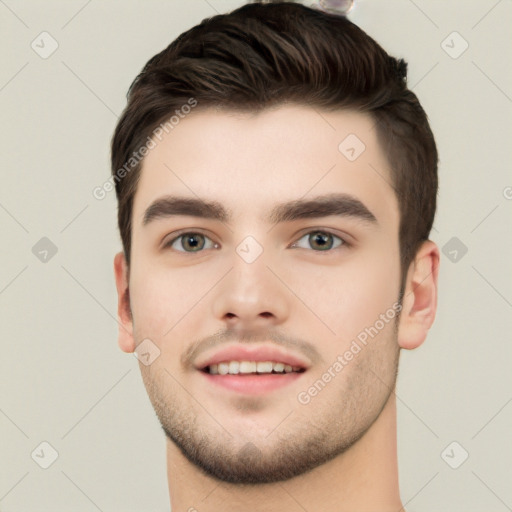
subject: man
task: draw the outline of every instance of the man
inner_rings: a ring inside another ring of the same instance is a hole
[[[137,352],[145,387],[166,436],[169,492],[173,511],[277,511],[396,512],[403,509],[399,494],[396,446],[396,409],[394,392],[400,349],[414,349],[424,341],[436,312],[439,250],[429,237],[436,209],[438,155],[425,113],[406,83],[406,62],[390,57],[376,42],[344,17],[293,3],[252,3],[226,15],[215,16],[190,29],[148,62],[129,90],[128,103],[112,139],[112,171],[119,205],[118,218],[123,246],[114,263],[119,302],[119,345],[124,352]]]

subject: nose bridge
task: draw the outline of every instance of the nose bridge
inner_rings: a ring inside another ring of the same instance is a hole
[[[247,236],[236,247],[230,261],[231,270],[217,289],[215,299],[213,304],[215,317],[221,320],[242,324],[247,327],[252,323],[281,323],[288,314],[288,297],[285,289],[268,266],[272,267],[270,252],[252,236]]]
[[[267,267],[270,258],[268,252],[258,243],[251,237],[246,237],[237,247],[232,259],[233,269],[228,294],[232,290],[233,295],[248,305],[252,303],[253,312],[256,312],[253,308],[261,308],[266,304],[271,304],[268,300],[269,294],[276,284],[271,282],[274,277]]]

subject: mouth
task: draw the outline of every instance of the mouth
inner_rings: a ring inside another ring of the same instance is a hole
[[[241,376],[252,375],[280,375],[292,373],[302,373],[306,371],[304,367],[298,366],[294,366],[280,362],[268,361],[225,361],[215,364],[208,365],[201,369],[202,372],[212,375],[237,375]]]
[[[254,367],[255,362],[247,361],[243,361],[239,364],[243,372],[233,373],[224,373],[228,365],[219,364],[206,367],[199,372],[205,378],[207,383],[216,389],[222,388],[242,395],[262,395],[275,391],[292,383],[301,378],[306,370],[303,368],[293,369],[293,367],[288,367],[282,371],[275,371],[272,367],[272,371],[264,371],[269,369],[269,366],[264,367],[264,370],[260,372],[256,366],[256,371],[247,371]],[[239,363],[230,361],[229,368],[237,366],[232,363]],[[213,369],[216,366],[220,367],[220,371]],[[251,363],[244,369],[246,362]],[[280,369],[279,363],[277,363],[278,370]]]
[[[263,346],[251,347],[238,345],[225,348],[197,365],[196,369],[205,377],[208,384],[221,387],[240,394],[256,395],[270,392],[287,385],[299,379],[309,369],[309,364],[298,356],[283,351],[279,348],[274,346]]]

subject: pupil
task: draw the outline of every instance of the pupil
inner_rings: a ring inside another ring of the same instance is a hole
[[[319,232],[315,232],[310,235],[311,238],[312,236],[313,241],[312,245],[318,244],[319,241],[319,247],[322,249],[329,249],[332,245],[332,238],[330,234]],[[326,242],[326,239],[331,239],[331,243],[329,245],[328,240]]]
[[[197,242],[197,238],[202,236],[203,235],[196,234],[192,234],[186,237],[186,245],[189,245],[190,248],[196,250],[197,248],[201,249],[204,244],[205,243],[201,244]]]

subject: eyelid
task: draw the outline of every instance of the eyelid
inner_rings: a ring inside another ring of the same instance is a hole
[[[175,241],[181,237],[186,234],[200,234],[209,239],[216,245],[220,245],[212,239],[212,237],[207,234],[200,228],[184,228],[186,229],[179,230],[170,234],[172,236],[169,238],[165,237],[161,245],[161,248],[164,249],[170,248]],[[187,252],[185,251],[176,251],[179,252]],[[203,250],[198,252],[204,252]],[[189,254],[193,254],[191,251]]]
[[[347,249],[352,247],[353,243],[350,236],[346,234],[339,234],[328,228],[318,227],[307,227],[296,235],[294,241],[289,247],[296,248],[298,247],[292,247],[297,244],[305,236],[315,232],[319,232],[331,235],[341,240],[342,242],[340,246],[324,251],[316,251],[310,248],[309,250],[313,252],[320,252],[331,253],[337,249]],[[216,242],[200,228],[185,228],[170,234],[173,236],[162,243],[162,249],[170,248],[174,243],[177,240],[185,234],[201,234],[210,240],[218,247],[219,244]],[[182,251],[175,251],[188,254],[194,254],[194,252]],[[200,250],[198,252],[204,252],[204,250]]]
[[[307,235],[315,232],[319,232],[332,235],[342,241],[341,245],[332,249],[324,251],[312,251],[315,252],[322,252],[329,253],[334,251],[337,249],[350,248],[353,244],[349,235],[344,234],[340,234],[328,228],[316,227],[307,228],[297,236],[295,241],[292,244],[292,246],[298,243],[303,237]]]

